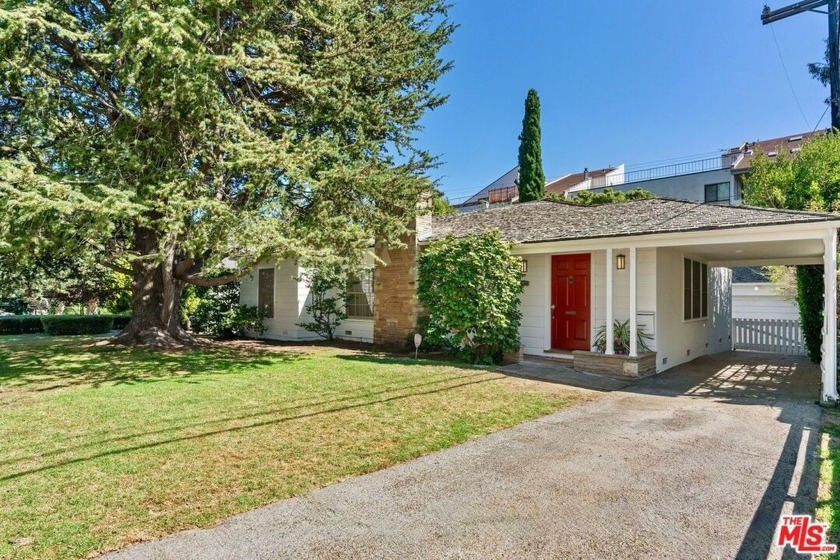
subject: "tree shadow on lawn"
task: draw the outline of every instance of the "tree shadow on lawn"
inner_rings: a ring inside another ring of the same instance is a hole
[[[93,386],[145,383],[173,379],[194,384],[193,376],[232,373],[246,369],[297,361],[305,356],[299,352],[254,348],[206,347],[174,351],[155,351],[98,344],[89,340],[83,341],[48,341],[39,344],[31,343],[10,346],[6,349],[0,349],[0,393],[4,389],[22,389],[30,391],[45,391],[79,385]]]
[[[232,415],[200,422],[180,424],[157,430],[111,437],[73,446],[54,449],[49,452],[24,457],[19,456],[0,464],[12,465],[19,463],[30,466],[35,459],[71,453],[70,457],[61,458],[49,464],[24,469],[0,477],[0,482],[16,479],[28,475],[111,456],[183,442],[273,425],[387,403],[415,397],[447,392],[469,386],[504,379],[504,376],[485,371],[479,371],[468,374],[457,374],[419,383],[394,382],[381,384],[377,390],[373,391],[366,387],[341,397],[313,402],[297,402],[292,405],[244,415]],[[125,445],[74,457],[86,449],[99,447],[109,443],[117,443]],[[136,440],[172,433],[166,436],[142,443]],[[195,433],[195,428],[203,431]],[[177,432],[187,432],[183,436]]]
[[[444,358],[438,355],[431,357],[425,357],[421,353],[416,360],[413,355],[409,356],[397,355],[390,354],[386,351],[370,351],[365,353],[342,355],[336,356],[336,358],[353,362],[368,362],[383,365],[435,367],[438,368],[453,368],[476,371],[495,371],[496,366],[484,365],[477,365],[458,361],[453,357],[448,357]]]

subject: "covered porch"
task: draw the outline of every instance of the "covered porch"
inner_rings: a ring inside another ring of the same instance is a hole
[[[527,263],[526,285],[523,297],[523,338],[526,354],[570,360],[571,366],[581,371],[631,377],[645,377],[706,356],[732,350],[731,313],[731,266],[822,265],[828,270],[836,270],[837,241],[834,227],[815,227],[811,224],[733,229],[717,232],[683,232],[568,242],[537,243],[517,246],[515,250]],[[825,340],[836,340],[836,274],[825,274],[823,332]],[[824,388],[823,400],[836,399],[837,344],[824,344],[821,368]]]
[[[758,208],[719,206],[665,199],[649,199],[591,206],[549,201],[538,201],[435,219],[428,241],[450,235],[465,236],[497,228],[513,245],[513,253],[523,259],[524,289],[521,299],[521,339],[525,355],[575,360],[584,355],[590,362],[621,363],[621,373],[637,376],[665,371],[703,356],[732,350],[731,327],[731,268],[735,266],[783,265],[823,265],[830,273],[824,275],[823,347],[821,368],[822,400],[836,399],[837,356],[836,289],[838,215]],[[652,361],[645,349],[655,354],[651,371],[643,370],[643,363]]]

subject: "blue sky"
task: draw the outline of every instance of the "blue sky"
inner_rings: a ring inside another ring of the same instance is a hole
[[[806,63],[823,59],[828,16],[808,12],[768,26],[761,25],[760,14],[765,0],[626,0],[455,0],[451,16],[460,26],[443,54],[456,67],[439,81],[439,89],[451,96],[448,104],[425,117],[419,144],[442,158],[443,165],[432,173],[453,201],[473,193],[515,165],[525,94],[531,86],[539,91],[542,107],[542,146],[546,177],[623,163],[631,165],[713,152],[745,141],[781,136],[814,128],[825,110],[827,91],[807,74]],[[803,112],[798,107],[782,66],[783,59]],[[793,0],[770,0],[773,9],[788,4]],[[820,127],[830,122],[826,114]],[[783,57],[777,50],[773,30]]]

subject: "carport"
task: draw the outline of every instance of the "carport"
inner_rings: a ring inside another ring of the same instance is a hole
[[[741,351],[716,354],[696,365],[717,372],[704,383],[700,383],[695,390],[700,393],[735,392],[743,396],[757,391],[771,395],[780,392],[802,397],[807,394],[810,400],[837,400],[837,343],[825,343],[837,340],[837,282],[835,274],[824,274],[824,300],[822,360],[818,370],[803,356]],[[708,260],[710,267],[766,266],[781,265],[822,265],[825,270],[837,271],[837,225],[833,222],[827,227],[815,228],[811,225],[790,224],[776,231],[763,231],[754,240],[748,235],[722,236],[721,242],[692,248],[693,253]],[[818,389],[813,388],[816,371],[819,371]]]
[[[497,229],[513,246],[513,253],[523,259],[524,287],[521,302],[520,338],[524,354],[544,358],[564,358],[578,371],[640,377],[667,370],[703,356],[731,350],[731,267],[774,265],[822,265],[833,273],[824,275],[823,341],[821,372],[822,400],[837,400],[836,287],[838,215],[751,207],[720,206],[666,199],[646,199],[620,203],[586,206],[553,201],[538,201],[435,218],[430,231],[417,232],[421,244],[449,236],[462,237]],[[637,343],[640,331],[648,335],[649,347]],[[616,324],[625,334],[616,337]]]
[[[812,402],[821,397],[821,373],[820,366],[811,362],[807,357],[801,356],[745,351],[731,351],[701,357],[676,367],[644,382],[660,391],[691,397],[709,398],[722,401],[769,401]]]

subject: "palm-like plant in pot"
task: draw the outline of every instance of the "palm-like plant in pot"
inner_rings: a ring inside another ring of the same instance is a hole
[[[616,319],[613,323],[614,350],[616,354],[629,354],[630,330],[630,324],[629,320],[622,321]],[[607,340],[607,325],[605,324],[598,327],[594,345],[595,350],[602,353],[606,352]],[[637,347],[639,352],[648,352],[652,351],[646,342],[653,340],[653,336],[642,328],[637,328]]]

